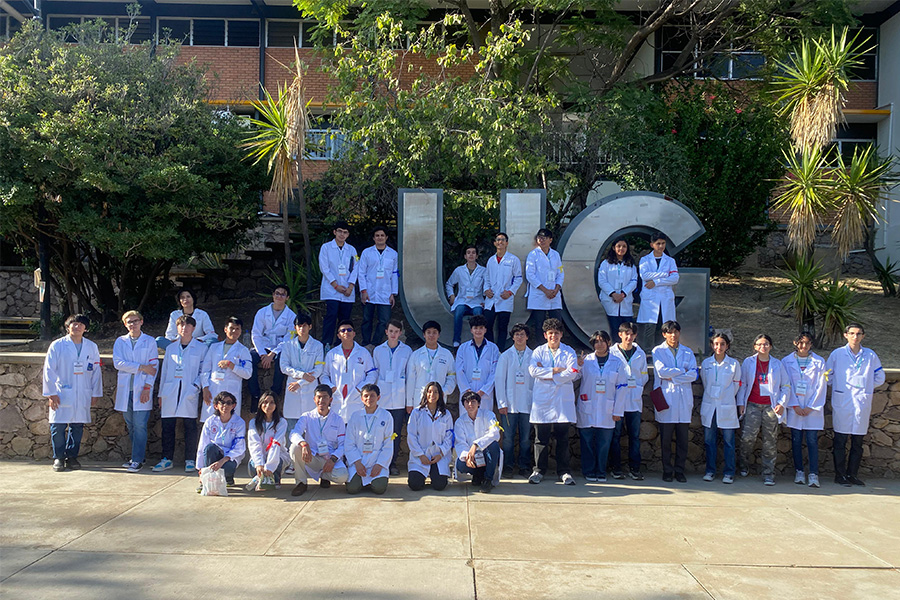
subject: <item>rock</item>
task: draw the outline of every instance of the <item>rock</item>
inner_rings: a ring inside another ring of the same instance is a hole
[[[17,437],[12,440],[11,445],[12,449],[17,455],[22,456],[27,455],[31,449],[33,445],[32,440],[27,438],[21,437]]]
[[[893,443],[893,439],[881,430],[875,429],[870,429],[869,434],[871,440],[876,444],[883,446],[890,447]]]
[[[29,425],[29,429],[33,434],[38,435],[50,435],[50,426],[49,421],[43,420],[34,422]]]
[[[50,457],[52,454],[52,450],[49,444],[45,444],[43,445],[36,445],[33,449],[32,454],[33,458],[38,459],[44,459]]]
[[[658,429],[654,423],[648,422],[642,422],[640,428],[640,441],[645,442],[650,441],[656,439],[658,436]]]
[[[25,419],[30,422],[34,422],[48,419],[48,409],[46,401],[40,401],[38,402],[32,402],[22,413]]]
[[[24,394],[25,398],[33,400],[42,400],[43,398],[42,391],[39,385],[32,383],[25,387]]]
[[[27,382],[25,376],[19,373],[7,373],[0,376],[0,386],[12,386],[18,388],[25,386]]]
[[[887,406],[888,402],[887,394],[883,392],[876,392],[873,397],[872,402],[872,408],[871,415],[880,415],[884,411]]]
[[[100,435],[106,437],[117,437],[127,435],[127,426],[121,413],[116,412],[109,416],[103,425],[100,429]]]
[[[25,422],[22,418],[15,406],[10,405],[0,410],[0,432],[14,432],[25,426]]]
[[[13,399],[19,397],[19,387],[8,386],[3,388],[2,389],[2,394],[4,398]]]
[[[100,453],[105,452],[109,447],[109,445],[104,438],[99,438],[93,445],[91,451],[93,453]]]

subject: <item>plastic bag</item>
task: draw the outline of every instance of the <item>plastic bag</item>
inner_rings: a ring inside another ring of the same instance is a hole
[[[209,467],[204,467],[201,471],[200,477],[202,488],[201,495],[206,496],[227,496],[228,494],[225,476],[223,469],[219,469],[214,471]]]

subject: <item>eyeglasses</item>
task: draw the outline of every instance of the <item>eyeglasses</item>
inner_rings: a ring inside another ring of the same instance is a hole
[[[339,328],[339,333],[350,333],[354,331],[354,329],[352,328],[341,328],[340,330]]]

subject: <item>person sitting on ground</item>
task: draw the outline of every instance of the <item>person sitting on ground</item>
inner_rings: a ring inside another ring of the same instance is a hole
[[[232,393],[224,391],[218,393],[213,402],[215,413],[207,419],[201,432],[196,462],[197,470],[202,474],[202,468],[209,466],[214,472],[223,468],[227,485],[234,485],[234,474],[246,451],[246,424],[241,417],[234,414],[238,402]]]
[[[308,490],[308,478],[320,481],[320,487],[327,488],[333,483],[341,484],[348,482],[348,470],[343,462],[346,426],[339,414],[331,410],[333,397],[331,387],[325,384],[320,384],[315,388],[314,395],[315,408],[303,414],[298,420],[290,435],[290,455],[294,465],[294,475],[296,484],[291,493],[292,496],[300,496]]]
[[[499,425],[493,413],[480,407],[481,399],[475,392],[470,391],[463,394],[461,399],[465,412],[457,420],[454,427],[455,445],[458,459],[456,465],[457,471],[472,474],[472,486],[479,486],[482,493],[490,493],[494,487],[493,482],[495,472],[499,465],[501,452],[499,445],[500,434]]]
[[[362,389],[361,397],[364,409],[356,412],[351,416],[347,426],[345,447],[346,459],[352,477],[347,484],[347,493],[356,494],[366,488],[379,495],[384,494],[387,490],[390,462],[393,452],[393,423],[390,413],[378,406],[380,390],[376,384],[366,384]]]
[[[259,491],[275,489],[281,482],[281,475],[289,460],[286,443],[287,431],[287,421],[283,418],[277,405],[275,395],[269,391],[265,391],[259,400],[258,413],[250,422],[247,436],[249,455],[248,470],[252,480],[245,488],[249,491]]]
[[[442,491],[447,485],[450,472],[450,465],[453,437],[453,420],[446,406],[443,391],[437,382],[431,382],[426,386],[420,405],[410,414],[407,429],[407,440],[410,454],[408,464],[408,486],[414,491],[420,491],[425,488],[426,478],[430,477],[432,489]]]

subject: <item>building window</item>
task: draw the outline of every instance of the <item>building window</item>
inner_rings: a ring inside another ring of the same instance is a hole
[[[124,17],[90,15],[82,16],[50,15],[47,22],[50,29],[59,30],[70,25],[74,25],[99,19],[105,22],[113,36],[118,39],[131,29],[130,43],[137,45],[151,39],[150,17]],[[71,36],[67,36],[66,41],[74,43],[76,40]]]
[[[299,43],[301,39],[300,21],[296,20],[289,21],[267,20],[267,39],[266,43],[267,47],[294,47],[295,43]]]
[[[16,19],[11,16],[4,15],[0,15],[0,42],[7,41],[13,37],[21,28],[22,24]]]
[[[877,144],[877,123],[847,123],[840,127],[837,132],[835,137],[830,146],[830,152],[839,153],[842,157],[845,164],[849,164],[853,157],[854,151],[862,151],[868,146]]]
[[[334,160],[340,156],[345,139],[342,132],[332,126],[330,114],[320,114],[311,116],[310,127],[306,132],[306,151],[308,160]]]
[[[854,35],[859,34],[857,40],[866,51],[859,57],[862,63],[860,67],[852,70],[851,75],[851,79],[855,81],[876,81],[877,77],[878,55],[877,57],[878,41],[878,28],[857,28],[849,31],[848,38],[852,39]]]
[[[714,54],[702,60],[702,64],[695,63],[688,68],[694,70],[693,77],[698,79],[709,78],[724,80],[752,79],[757,78],[760,71],[765,66],[765,58],[762,53],[746,50],[734,50]],[[658,72],[665,71],[673,67],[682,51],[690,39],[690,29],[686,26],[664,26],[658,34],[659,46]],[[702,45],[694,50],[694,57],[698,56],[702,51]]]
[[[227,20],[227,45],[231,47],[258,47],[260,32],[258,20],[247,21],[233,20]]]
[[[160,18],[158,22],[158,36],[162,39],[166,38],[190,46],[259,47],[259,20],[196,19]]]
[[[225,21],[218,19],[192,19],[192,36],[191,45],[196,46],[225,46]]]

